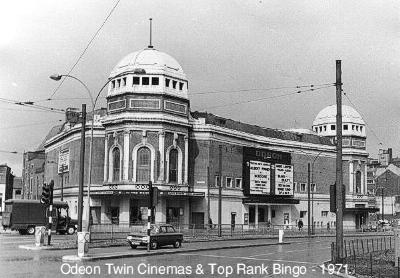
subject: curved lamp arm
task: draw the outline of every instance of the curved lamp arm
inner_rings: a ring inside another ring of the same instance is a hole
[[[85,83],[78,78],[74,76],[66,74],[58,75],[60,74],[54,74],[50,76],[50,79],[57,81],[59,81],[63,76],[68,77],[74,79],[80,83],[82,85],[83,85],[87,92],[89,96],[93,107],[94,107],[95,103],[93,99],[93,97],[89,89]]]

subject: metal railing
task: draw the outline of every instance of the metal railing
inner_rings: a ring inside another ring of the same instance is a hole
[[[286,237],[304,237],[308,235],[306,226],[300,229],[295,225],[262,225],[225,224],[221,224],[221,238],[241,238],[258,236],[261,237],[278,237],[279,230],[283,230]],[[147,228],[145,223],[139,223],[134,225],[124,224],[94,224],[90,226],[91,242],[98,241],[109,241],[114,242],[124,240],[126,240],[127,235],[131,233],[142,233]],[[192,224],[179,224],[175,223],[174,226],[176,231],[183,234],[185,241],[197,241],[213,239],[218,239],[219,225],[215,224],[196,225]],[[327,229],[327,227],[316,227],[314,231],[315,236],[323,235],[334,236],[336,231],[334,229]],[[356,229],[349,227],[344,227],[344,234],[363,233],[363,229]],[[160,225],[165,223],[156,223]]]
[[[393,236],[384,236],[377,238],[368,238],[362,239],[344,240],[343,251],[343,264],[348,266],[347,267],[349,274],[367,275],[369,277],[400,277],[400,258],[398,258],[398,266],[394,267],[394,245],[395,245]],[[332,255],[331,262],[336,262],[335,253],[335,243],[332,241],[331,249]]]

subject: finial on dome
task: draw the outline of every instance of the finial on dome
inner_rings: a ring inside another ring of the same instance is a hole
[[[149,19],[150,23],[150,42],[148,46],[148,48],[153,48],[152,41],[152,18]]]

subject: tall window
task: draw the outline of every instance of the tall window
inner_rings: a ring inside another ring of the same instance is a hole
[[[152,179],[150,179],[151,173],[151,153],[149,148],[145,147],[141,147],[138,151],[137,156],[137,173],[136,178],[138,182],[148,182]]]
[[[114,148],[112,152],[113,162],[113,181],[119,180],[120,176],[120,152],[119,148]]]
[[[169,182],[177,183],[178,179],[178,153],[177,149],[171,149],[169,153]]]
[[[361,171],[357,171],[356,174],[356,193],[361,193]]]

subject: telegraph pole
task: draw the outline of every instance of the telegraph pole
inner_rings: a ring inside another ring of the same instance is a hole
[[[82,104],[82,110],[81,137],[80,158],[79,182],[79,186],[78,205],[78,232],[82,232],[82,225],[83,205],[83,195],[84,173],[84,169],[85,147],[85,140],[86,118],[86,104]],[[89,219],[86,220],[89,221]]]
[[[336,131],[337,139],[336,148],[337,152],[336,161],[336,251],[336,262],[342,262],[343,252],[343,207],[344,209],[343,203],[345,200],[343,194],[343,183],[342,160],[342,99],[341,60],[336,60],[336,103],[337,107],[336,124]]]
[[[222,194],[222,145],[219,145],[219,171],[218,169],[219,175],[219,179],[218,190],[219,188],[218,195],[218,237],[222,237]]]
[[[307,230],[308,236],[309,238],[311,235],[311,225],[310,227],[311,221],[311,201],[311,192],[310,175],[311,177],[310,163],[308,163],[308,182],[307,186],[308,202],[308,208],[307,212],[308,220]]]

